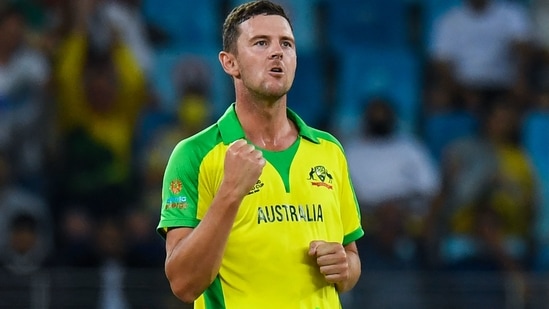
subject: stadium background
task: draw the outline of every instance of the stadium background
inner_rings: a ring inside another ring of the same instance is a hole
[[[64,135],[58,132],[56,74],[57,57],[72,29],[63,22],[79,15],[70,0],[3,0],[0,8],[15,6],[26,18],[25,40],[46,59],[49,75],[45,83],[42,106],[47,116],[35,123],[34,133],[42,137],[41,142],[28,139],[42,155],[40,167],[29,173],[18,165],[28,148],[20,147],[27,137],[15,133],[1,140],[17,140],[1,144],[0,170],[10,170],[0,184],[3,196],[0,200],[0,213],[20,204],[35,204],[47,214],[40,231],[47,244],[47,254],[27,268],[12,268],[6,253],[9,242],[10,222],[4,222],[0,244],[4,249],[0,279],[0,308],[187,308],[172,297],[163,272],[164,243],[154,232],[158,214],[158,174],[168,149],[155,149],[175,140],[172,135],[165,138],[166,144],[147,148],[156,135],[155,129],[173,121],[174,114],[189,123],[188,132],[195,131],[219,116],[233,99],[231,81],[218,65],[217,54],[221,47],[221,24],[229,9],[243,1],[235,0],[146,0],[94,1],[98,3],[118,2],[126,7],[121,15],[105,13],[106,20],[94,20],[101,12],[89,13],[87,27],[96,27],[96,37],[87,37],[101,45],[102,24],[113,22],[117,38],[124,37],[134,52],[144,77],[140,106],[130,138],[132,143],[129,167],[132,180],[126,184],[127,193],[107,193],[105,198],[121,211],[97,210],[62,187],[67,156]],[[280,0],[292,17],[298,52],[297,78],[289,95],[289,106],[296,111],[311,125],[331,131],[345,143],[360,136],[362,105],[367,98],[378,96],[390,99],[398,115],[400,132],[417,137],[428,149],[438,165],[442,149],[453,140],[470,132],[458,114],[429,114],[427,92],[432,81],[430,45],[434,26],[441,16],[463,2],[455,0]],[[540,212],[534,219],[537,247],[534,265],[523,274],[526,280],[517,280],[513,275],[501,276],[490,271],[462,272],[456,275],[438,271],[435,267],[400,267],[365,272],[354,291],[342,297],[346,308],[483,308],[483,300],[500,297],[502,308],[547,308],[549,289],[548,264],[549,200],[549,118],[546,109],[539,108],[537,102],[529,102],[523,113],[521,140],[540,177]],[[0,92],[0,121],[4,130],[18,105],[5,101]],[[533,18],[538,1],[510,1]],[[537,71],[532,70],[532,100],[536,101],[538,92],[545,91],[537,83]],[[532,46],[542,54],[545,47],[532,35]],[[189,93],[181,93],[182,84]],[[541,68],[544,62],[535,58]],[[143,172],[143,165],[151,168]],[[16,120],[25,122],[25,116]],[[5,212],[1,218],[9,219]]]

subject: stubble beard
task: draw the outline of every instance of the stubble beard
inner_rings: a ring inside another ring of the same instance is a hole
[[[291,87],[287,85],[279,85],[278,83],[274,83],[266,81],[262,83],[257,87],[247,87],[249,93],[254,97],[259,100],[264,101],[276,102],[277,101],[288,93]]]

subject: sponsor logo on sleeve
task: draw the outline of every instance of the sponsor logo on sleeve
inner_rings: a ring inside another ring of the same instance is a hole
[[[173,179],[175,180],[172,180],[169,187],[171,192],[176,195],[180,193],[182,189],[182,184],[181,180],[177,179]]]
[[[179,194],[182,192],[183,186],[181,180],[177,179],[175,179],[170,182],[169,189],[172,194],[176,195],[176,196],[170,197],[167,199],[164,207],[166,209],[183,209],[187,208],[188,205],[186,196],[177,196]]]
[[[184,196],[179,196],[177,197],[172,197],[168,198],[166,202],[165,209],[183,209],[187,208],[187,198]]]

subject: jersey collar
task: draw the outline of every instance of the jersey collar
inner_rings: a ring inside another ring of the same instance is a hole
[[[235,103],[232,103],[217,122],[218,127],[224,144],[229,144],[241,138],[245,138],[245,134],[235,111]],[[288,108],[287,111],[288,118],[292,120],[297,126],[299,135],[315,143],[320,143],[313,128],[309,127],[297,114]]]

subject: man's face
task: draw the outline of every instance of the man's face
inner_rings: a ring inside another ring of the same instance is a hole
[[[290,26],[286,19],[277,15],[257,15],[240,24],[240,33],[236,46],[237,50],[236,59],[239,73],[235,76],[237,82],[241,82],[251,94],[266,98],[280,98],[288,92],[293,82],[297,63],[294,37]]]

